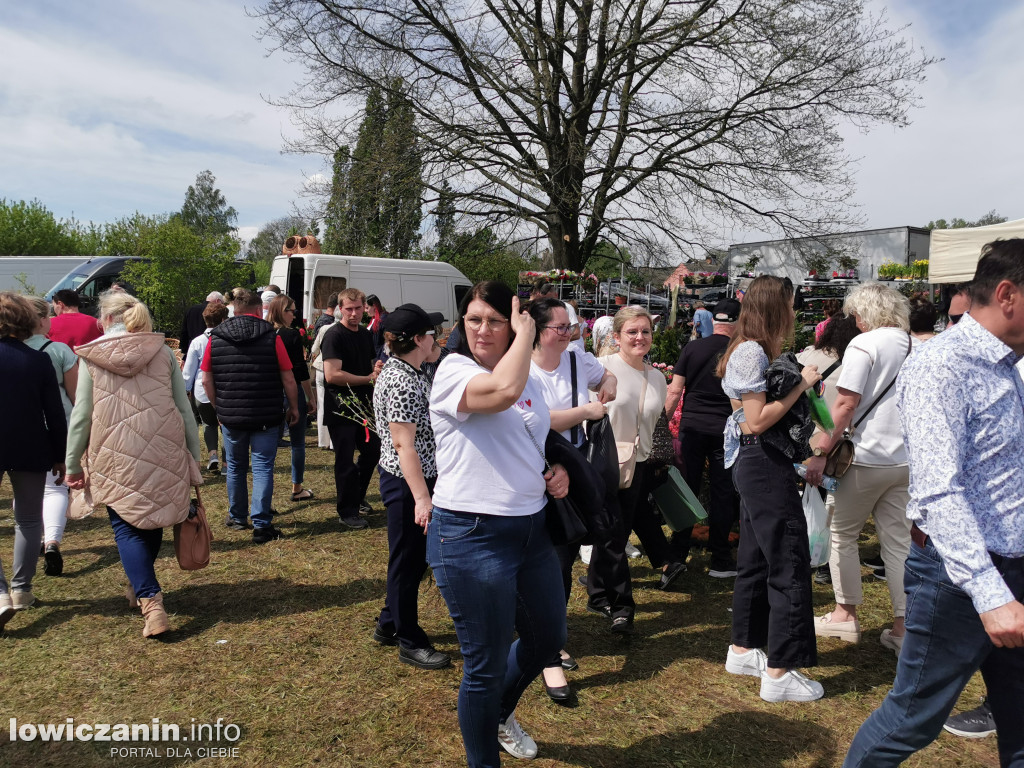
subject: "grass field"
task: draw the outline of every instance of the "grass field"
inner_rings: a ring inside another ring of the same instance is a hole
[[[334,513],[332,453],[309,448],[306,483],[320,498],[291,504],[286,451],[279,452],[275,504],[286,539],[254,547],[249,534],[225,529],[226,496],[223,477],[209,477],[204,497],[216,537],[211,566],[195,573],[178,570],[168,531],[157,567],[173,629],[166,640],[144,640],[141,615],[128,609],[124,594],[126,582],[105,516],[69,523],[64,543],[65,575],[56,579],[39,573],[33,585],[39,606],[14,616],[0,640],[0,670],[5,734],[13,717],[20,723],[150,723],[179,724],[181,736],[189,736],[191,724],[234,724],[241,730],[238,740],[166,743],[0,741],[0,767],[219,764],[234,766],[464,766],[455,701],[461,673],[456,638],[441,596],[428,578],[421,589],[421,622],[439,649],[453,654],[458,662],[448,670],[429,672],[398,663],[396,649],[379,647],[370,636],[384,594],[387,547],[384,519],[374,483],[368,498],[377,510],[367,531],[343,530]],[[579,700],[576,708],[558,707],[547,698],[539,681],[526,692],[516,715],[540,747],[534,766],[652,767],[839,766],[856,728],[884,697],[895,671],[896,657],[877,643],[889,615],[887,586],[866,575],[861,645],[820,640],[820,666],[810,673],[825,685],[826,698],[812,704],[769,704],[759,700],[757,680],[727,675],[723,665],[729,639],[731,584],[706,577],[706,555],[698,552],[673,593],[660,592],[646,560],[633,561],[638,611],[634,639],[612,637],[603,618],[586,613],[584,589],[577,587],[569,607],[569,649],[581,666],[569,676]],[[994,738],[971,742],[947,734],[906,763],[911,766],[997,766]],[[0,551],[9,578],[14,537],[9,482],[0,486]],[[961,698],[961,708],[974,707],[983,689],[976,679]],[[112,758],[111,747],[149,747],[157,752]],[[235,757],[199,757],[208,746],[236,748]],[[832,591],[816,585],[816,603],[829,605]],[[867,552],[877,554],[877,542],[867,537]]]

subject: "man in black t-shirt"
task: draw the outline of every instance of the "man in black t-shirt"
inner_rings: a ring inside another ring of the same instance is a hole
[[[731,479],[731,469],[724,466],[724,428],[732,410],[729,398],[725,395],[715,369],[730,340],[742,304],[733,299],[722,299],[713,309],[713,335],[692,341],[685,345],[675,366],[665,405],[666,412],[673,415],[685,386],[685,394],[679,427],[677,465],[694,494],[699,496],[706,462],[709,470],[710,499],[709,522],[710,576],[717,578],[736,577],[736,567],[729,543],[729,534],[739,512],[738,498]],[[674,533],[672,543],[681,561],[685,561],[693,528]]]
[[[349,288],[339,293],[337,303],[342,317],[325,332],[321,345],[326,393],[325,420],[335,451],[335,478],[337,494],[337,511],[342,523],[351,528],[359,529],[367,527],[367,521],[359,515],[361,511],[370,511],[364,497],[380,455],[380,441],[376,434],[362,423],[362,414],[372,415],[372,385],[382,366],[381,362],[376,362],[372,333],[359,325],[365,310],[365,295],[359,290]],[[357,447],[359,451],[358,464],[352,460]],[[355,404],[344,403],[339,400],[354,400]]]

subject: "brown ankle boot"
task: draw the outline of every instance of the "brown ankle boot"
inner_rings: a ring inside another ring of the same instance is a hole
[[[145,625],[143,632],[143,637],[152,637],[162,634],[170,629],[169,619],[163,605],[163,598],[162,593],[158,593],[149,598],[140,598],[142,614],[145,619]]]

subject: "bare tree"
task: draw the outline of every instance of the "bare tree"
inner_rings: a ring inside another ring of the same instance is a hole
[[[777,227],[791,235],[824,233],[852,223],[847,203],[853,184],[837,126],[844,120],[864,129],[881,124],[903,126],[929,59],[858,0],[458,0],[269,0],[258,10],[266,40],[305,65],[307,77],[282,102],[295,108],[305,137],[290,148],[330,156],[353,130],[351,121],[336,116],[338,103],[361,104],[370,88],[400,81],[412,104],[428,188],[437,193],[447,180],[457,212],[482,217],[494,226],[526,228],[547,237],[557,265],[580,270],[603,239],[630,248],[662,241],[681,249],[718,240],[722,226]]]

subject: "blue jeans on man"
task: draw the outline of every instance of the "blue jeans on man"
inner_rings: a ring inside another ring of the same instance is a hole
[[[278,444],[279,427],[275,426],[261,431],[247,431],[222,426],[225,462],[227,467],[226,478],[229,506],[229,520],[245,525],[249,508],[247,478],[250,450],[252,458],[253,487],[251,513],[253,527],[257,529],[271,526],[271,511],[273,487],[273,474]]]
[[[929,538],[924,548],[912,543],[906,563],[905,590],[907,594],[906,635],[899,658],[893,689],[857,732],[846,758],[843,768],[895,766],[936,738],[967,682],[980,668],[988,689],[988,698],[996,723],[1001,766],[1024,766],[1024,648],[997,648],[991,641],[969,596],[951,582],[938,552]],[[993,556],[993,561],[1017,600],[1024,598],[1024,558],[1010,560]]]

